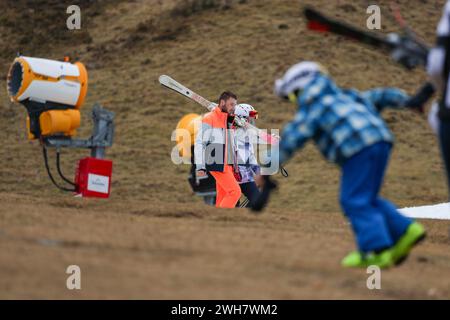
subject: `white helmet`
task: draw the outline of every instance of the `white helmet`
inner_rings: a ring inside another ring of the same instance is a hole
[[[239,104],[235,106],[234,114],[235,116],[253,124],[254,124],[254,120],[258,118],[258,113],[254,108],[254,107],[248,104]]]
[[[321,64],[314,62],[308,61],[304,61],[293,66],[286,72],[282,78],[275,81],[275,86],[274,90],[276,95],[283,98],[287,99],[289,95],[297,91],[302,91],[314,78],[317,73],[328,74],[326,70]]]
[[[238,104],[235,108],[234,114],[237,116],[245,118],[249,118],[250,116],[250,112],[255,110],[251,105],[247,104]]]

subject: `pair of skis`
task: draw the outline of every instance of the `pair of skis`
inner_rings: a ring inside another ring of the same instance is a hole
[[[167,88],[172,90],[196,102],[211,111],[218,105],[212,102],[201,96],[172,78],[166,75],[160,75],[159,80],[160,84]],[[238,117],[235,117],[235,124],[240,127],[248,129],[253,130],[259,138],[269,144],[277,144],[280,138],[277,136],[268,134],[265,130],[262,130]]]

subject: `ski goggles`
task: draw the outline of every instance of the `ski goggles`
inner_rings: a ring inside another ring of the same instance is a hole
[[[255,110],[251,111],[249,113],[249,118],[259,119],[258,118],[258,112]]]

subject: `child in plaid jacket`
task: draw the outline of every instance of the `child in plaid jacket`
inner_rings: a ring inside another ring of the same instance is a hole
[[[291,157],[295,151],[301,149],[307,140],[312,139],[325,158],[339,166],[342,172],[340,202],[344,212],[351,222],[356,238],[358,250],[351,253],[343,259],[342,264],[347,267],[366,267],[371,264],[386,267],[402,262],[407,256],[412,247],[425,237],[425,231],[421,225],[400,214],[393,204],[379,195],[394,139],[386,124],[379,114],[385,107],[402,107],[408,97],[403,91],[393,88],[380,88],[363,92],[341,89],[331,79],[321,65],[314,62],[302,62],[291,67],[282,78],[275,82],[275,91],[277,95],[298,104],[298,111],[293,121],[285,126],[279,147],[272,155],[272,161],[279,161],[280,166]]]

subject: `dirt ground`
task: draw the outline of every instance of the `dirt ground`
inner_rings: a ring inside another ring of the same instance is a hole
[[[90,110],[96,101],[116,113],[116,137],[114,146],[106,153],[114,162],[112,193],[110,200],[80,199],[57,191],[46,176],[39,143],[26,141],[25,108],[9,102],[5,89],[0,90],[0,119],[2,124],[0,158],[0,298],[111,299],[115,298],[138,299],[213,299],[244,298],[283,299],[326,298],[359,299],[450,298],[450,258],[449,221],[423,221],[430,235],[401,267],[382,272],[382,290],[367,290],[367,271],[341,269],[338,261],[355,246],[350,227],[340,211],[338,200],[339,170],[323,160],[311,144],[288,163],[289,179],[277,178],[281,186],[265,213],[256,216],[245,210],[218,210],[206,206],[192,194],[186,180],[189,166],[176,166],[169,159],[174,143],[169,139],[177,121],[186,113],[203,111],[200,107],[160,87],[157,81],[159,74],[169,74],[213,101],[225,89],[237,91],[240,101],[253,104],[261,114],[258,126],[265,128],[280,128],[296,112],[290,105],[279,101],[273,94],[273,81],[290,65],[304,59],[318,60],[327,66],[340,85],[362,89],[380,86],[398,86],[412,93],[426,77],[422,70],[407,72],[381,53],[335,36],[325,36],[307,31],[301,9],[306,3],[360,26],[365,26],[367,1],[276,1],[262,0],[234,1],[230,9],[191,7],[189,1],[121,0],[99,1],[47,1],[5,0],[0,3],[0,73],[5,75],[17,51],[25,55],[59,59],[67,54],[87,64],[90,84],[79,135],[86,138],[91,131]],[[404,111],[387,111],[384,115],[397,140],[382,194],[401,207],[440,203],[446,200],[446,189],[436,140],[423,116]],[[403,1],[397,1],[405,18],[421,37],[431,43],[444,1]],[[65,30],[66,6],[75,3],[82,8],[82,30],[74,31]],[[66,268],[70,265],[81,266],[83,289],[71,291],[66,288]],[[63,171],[70,176],[78,159],[87,155],[86,151],[64,151]],[[399,30],[388,15],[388,1],[380,1],[383,32]],[[0,87],[6,87],[3,76]],[[22,24],[23,19],[34,23]]]

